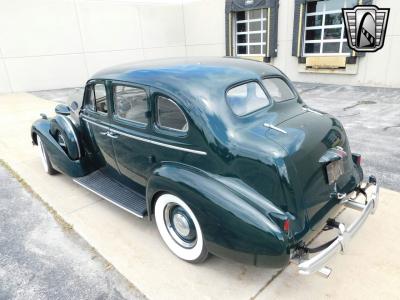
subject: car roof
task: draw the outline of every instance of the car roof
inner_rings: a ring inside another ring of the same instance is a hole
[[[140,84],[161,89],[163,91],[173,95],[186,96],[186,98],[196,98],[201,97],[205,99],[220,96],[232,84],[242,81],[254,79],[259,79],[266,76],[283,74],[278,69],[268,64],[246,59],[227,57],[201,57],[199,58],[181,58],[152,60],[125,64],[105,69],[93,75],[91,79],[105,79],[121,81]]]

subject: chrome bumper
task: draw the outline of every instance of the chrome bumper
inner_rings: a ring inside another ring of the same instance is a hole
[[[301,257],[297,259],[298,267],[298,272],[303,275],[308,275],[317,272],[319,272],[328,277],[331,270],[325,266],[329,259],[339,252],[344,252],[346,246],[354,235],[355,235],[362,226],[370,214],[372,214],[376,211],[379,200],[379,185],[374,184],[369,186],[367,190],[370,195],[367,200],[366,205],[352,200],[343,199],[342,203],[347,207],[361,211],[361,216],[357,219],[348,227],[343,224],[339,224],[339,235],[328,247],[318,253],[310,259],[302,259]]]

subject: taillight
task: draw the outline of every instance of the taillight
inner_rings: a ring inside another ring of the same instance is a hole
[[[352,153],[352,158],[354,163],[359,166],[361,165],[362,159],[361,155],[356,153]]]
[[[283,225],[283,230],[287,233],[288,233],[290,228],[290,224],[289,219],[285,219],[287,220],[284,220]]]

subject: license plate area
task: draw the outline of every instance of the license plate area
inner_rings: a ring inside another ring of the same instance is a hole
[[[344,166],[343,161],[341,158],[340,160],[334,161],[326,165],[327,176],[329,185],[337,181],[342,174],[343,176],[344,170]]]

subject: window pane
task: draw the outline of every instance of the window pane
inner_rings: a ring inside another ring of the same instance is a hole
[[[326,0],[325,3],[325,11],[340,10],[344,7],[344,0]]]
[[[132,121],[141,123],[145,124],[149,123],[146,117],[146,113],[148,110],[147,101],[147,97],[146,93],[143,89],[131,87],[123,86],[115,86],[114,89],[114,96],[113,96],[115,108],[115,112],[118,117]]]
[[[261,46],[259,45],[251,45],[249,46],[250,52],[250,54],[261,54]]]
[[[248,114],[264,107],[268,106],[270,102],[264,92],[261,88],[258,83],[250,82],[230,89],[227,93],[227,102],[232,110],[236,115],[241,116]]]
[[[322,24],[323,16],[321,15],[318,15],[314,16],[307,16],[307,21],[306,26],[308,27],[317,26],[321,26]]]
[[[258,10],[250,10],[249,13],[249,19],[260,19],[261,17],[261,9],[256,9]]]
[[[239,34],[241,35],[237,35],[237,43],[246,43],[247,41],[247,35],[245,34]]]
[[[341,13],[338,13],[334,14],[326,14],[325,17],[325,25],[333,25],[342,24],[342,15]]]
[[[323,53],[339,53],[340,45],[340,43],[324,43],[323,46]]]
[[[237,32],[245,32],[247,27],[246,28],[247,23],[238,23],[237,26]]]
[[[170,99],[165,97],[159,96],[157,99],[157,108],[158,114],[157,119],[157,123],[160,127],[165,128],[182,131],[188,131],[188,123],[184,114],[180,108]]]
[[[295,96],[291,89],[290,88],[282,79],[278,78],[269,78],[263,80],[264,87],[266,88],[268,92],[275,101],[279,102],[289,100],[294,98]]]
[[[319,30],[307,30],[306,33],[306,40],[320,40],[321,38],[321,29],[317,29]]]
[[[358,0],[346,0],[346,7],[351,8],[352,8],[358,4]]]
[[[85,102],[85,107],[89,109],[94,111],[95,109],[95,98],[93,86],[90,86],[89,90],[90,94],[86,101]]]
[[[238,49],[237,52],[239,54],[247,54],[247,46],[238,46],[237,49]]]
[[[249,25],[250,28],[249,31],[257,31],[261,30],[261,23],[260,21],[256,21],[254,22],[250,22]]]
[[[324,39],[340,39],[341,37],[341,33],[342,29],[340,28],[327,28],[329,29],[324,29]]]
[[[306,43],[305,46],[305,53],[320,53],[320,43]]]
[[[342,53],[350,53],[351,51],[351,50],[348,45],[347,41],[345,42],[343,42],[342,49]]]
[[[317,12],[321,12],[323,11],[323,7],[324,5],[323,1],[312,1],[307,3],[307,12],[310,13]]]
[[[100,112],[107,113],[108,109],[107,107],[106,90],[104,84],[95,84],[94,89],[95,99],[96,107],[96,111]]]
[[[236,15],[237,21],[244,20],[246,19],[245,12],[246,11],[240,11],[239,13],[238,11]]]
[[[255,34],[251,34],[249,35],[249,39],[250,43],[260,43],[261,41],[261,33],[257,33]]]

